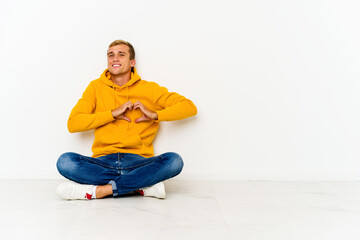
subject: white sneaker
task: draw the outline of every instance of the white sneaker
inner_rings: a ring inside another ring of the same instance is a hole
[[[165,191],[165,187],[163,183],[164,182],[160,182],[156,184],[151,186],[140,189],[143,193],[143,196],[148,197],[153,197],[163,199],[165,199],[166,196]]]
[[[58,186],[56,191],[58,195],[64,199],[71,200],[77,200],[75,199],[84,200],[90,200],[92,196],[92,191],[95,186],[93,185],[80,184],[72,181],[67,181],[62,183]]]

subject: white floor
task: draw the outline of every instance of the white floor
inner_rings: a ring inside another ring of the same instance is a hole
[[[167,193],[166,201],[134,195],[90,201],[63,201],[55,193],[56,186],[62,181],[48,180],[0,180],[1,193],[0,216],[0,239],[110,239],[202,239],[287,240],[360,239],[360,182],[305,182],[219,181],[186,181],[172,180],[165,182]]]

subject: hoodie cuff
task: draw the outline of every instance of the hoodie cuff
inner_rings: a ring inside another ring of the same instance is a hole
[[[115,119],[112,114],[112,110],[109,110],[110,115],[109,118],[109,119],[114,120],[115,120]]]
[[[158,119],[153,121],[157,122],[164,121],[163,118],[164,120],[163,112],[162,114],[163,110],[159,110],[161,111],[156,111],[157,115],[158,115]]]
[[[103,121],[105,124],[114,121],[112,120],[116,120],[115,119],[112,114],[112,111],[110,110],[102,113],[103,117]]]

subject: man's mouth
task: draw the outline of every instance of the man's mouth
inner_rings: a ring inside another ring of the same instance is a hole
[[[120,67],[122,65],[118,64],[114,64],[114,65],[111,66],[113,67]]]

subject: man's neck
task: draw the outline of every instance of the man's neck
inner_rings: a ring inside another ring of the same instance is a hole
[[[125,85],[129,80],[130,82],[131,76],[131,72],[129,72],[124,74],[118,75],[111,75],[111,78],[112,82],[113,82],[118,85],[121,86]]]

